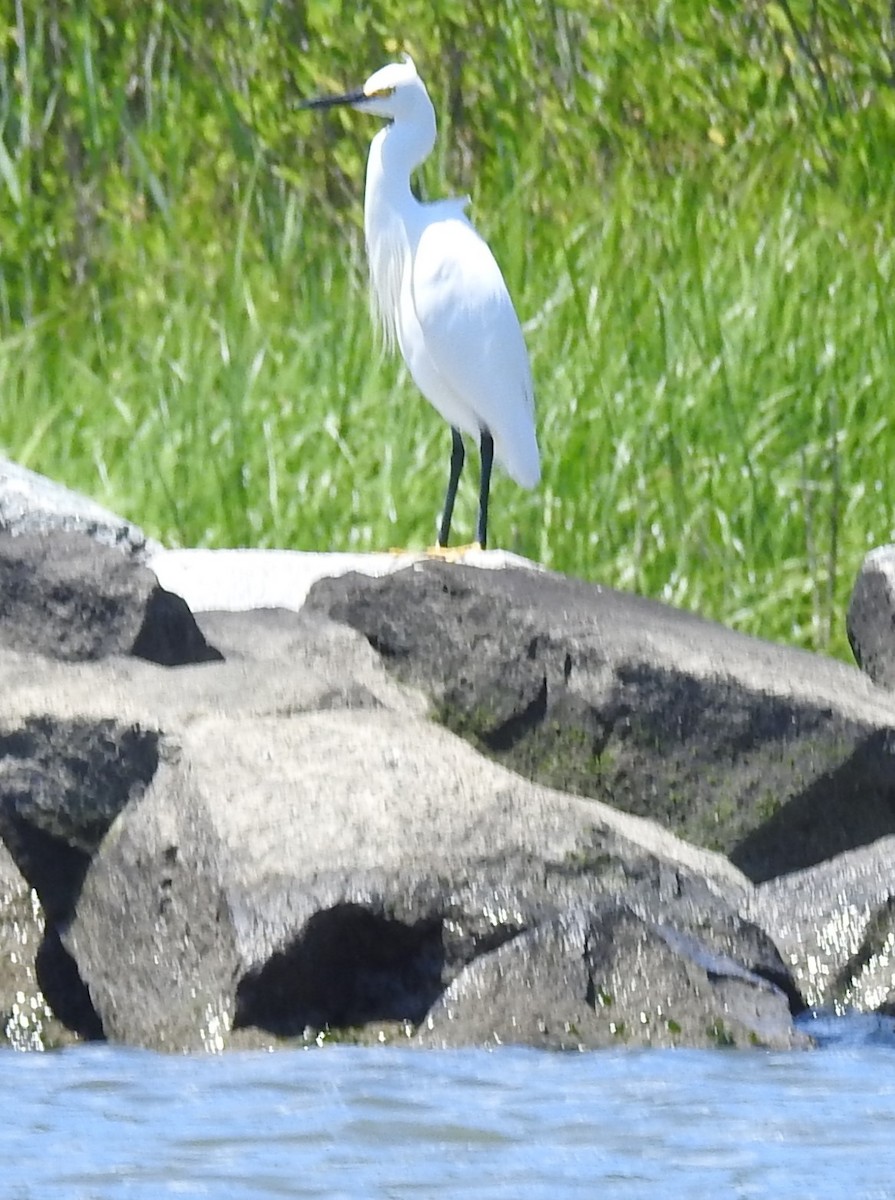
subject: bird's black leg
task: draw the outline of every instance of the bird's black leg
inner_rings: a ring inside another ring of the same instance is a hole
[[[461,434],[457,428],[452,427],[452,448],[449,479],[446,491],[438,540],[438,545],[442,547],[447,546],[458,485],[465,458],[465,449]]]
[[[483,430],[481,434],[480,448],[481,458],[481,466],[479,508],[476,540],[482,549],[486,548],[489,494],[494,451],[493,438],[487,430]]]

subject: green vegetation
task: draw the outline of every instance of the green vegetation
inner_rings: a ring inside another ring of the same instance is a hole
[[[319,549],[368,549],[431,541],[446,470],[449,434],[397,365],[379,356],[367,312],[361,222],[364,153],[376,121],[350,111],[326,117],[295,110],[298,97],[355,84],[405,45],[413,52],[440,114],[441,143],[420,177],[425,195],[471,192],[473,216],[501,262],[527,331],[536,381],[545,481],[535,495],[495,481],[492,539],[563,571],[656,596],[757,633],[845,655],[844,606],[865,549],[893,537],[893,273],[892,136],[895,125],[895,32],[884,0],[636,0],[563,7],[548,0],[502,0],[496,4],[375,0],[283,4],[270,0],[13,0],[0,23],[0,447],[21,462],[91,494],[172,544],[257,544]],[[454,516],[457,536],[473,529],[474,470]]]
[[[709,1042],[719,1048],[727,1048],[734,1047],[738,1044],[734,1035],[721,1018],[715,1018],[707,1030]],[[755,1035],[751,1033],[750,1038],[753,1045],[756,1042]]]

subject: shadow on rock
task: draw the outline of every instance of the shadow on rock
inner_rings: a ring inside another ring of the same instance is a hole
[[[0,737],[0,835],[21,875],[38,896],[46,921],[43,938],[35,956],[35,970],[41,990],[57,1017],[71,1030],[86,1038],[102,1037],[102,1026],[73,960],[61,943],[59,930],[72,917],[91,860],[110,826],[137,790],[142,790],[152,778],[158,766],[158,734],[109,721],[65,721],[35,716],[13,732]]]
[[[307,1028],[350,1027],[381,1020],[409,1021],[418,1024],[443,990],[444,955],[440,920],[421,921],[410,925],[377,914],[360,904],[344,903],[315,914],[307,923],[300,937],[285,949],[272,955],[260,969],[245,976],[237,988],[234,1028],[255,1026],[285,1037],[300,1034]]]
[[[895,738],[890,730],[880,730],[861,741],[838,767],[818,776],[806,790],[791,799],[733,848],[729,858],[747,875],[757,883],[818,864],[859,846],[868,845],[895,832]]]
[[[105,1035],[101,1021],[93,1006],[88,990],[81,977],[75,961],[63,946],[56,927],[47,926],[35,959],[36,978],[42,992],[57,1019],[72,1033],[86,1040],[104,1040]]]

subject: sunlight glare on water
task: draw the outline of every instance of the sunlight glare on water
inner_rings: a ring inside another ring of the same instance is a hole
[[[620,1198],[798,1197],[802,1200],[881,1200],[892,1195],[891,1140],[895,1119],[895,1052],[886,1046],[781,1054],[757,1052],[611,1051],[569,1056],[521,1050],[443,1052],[336,1047],[307,1051],[178,1058],[103,1046],[43,1054],[0,1053],[0,1084],[8,1100],[0,1138],[5,1198],[101,1200],[111,1197],[208,1196],[231,1198],[461,1196],[542,1200],[601,1195]]]

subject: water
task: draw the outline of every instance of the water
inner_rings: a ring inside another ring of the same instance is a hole
[[[236,1053],[220,1057],[168,1057],[103,1045],[48,1054],[0,1052],[0,1088],[5,1099],[0,1135],[0,1196],[5,1200],[105,1200],[112,1197],[343,1198],[464,1197],[560,1200],[587,1196],[647,1200],[794,1196],[802,1200],[891,1198],[895,1193],[895,1049],[887,1032],[871,1024],[855,1027],[847,1040],[828,1029],[829,1047],[815,1052],[613,1051],[563,1055],[516,1049],[442,1052],[337,1047],[276,1053]]]

